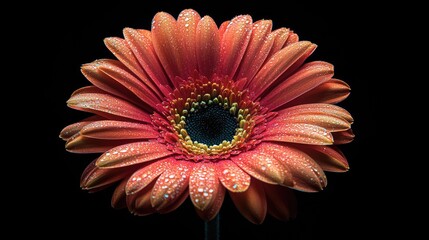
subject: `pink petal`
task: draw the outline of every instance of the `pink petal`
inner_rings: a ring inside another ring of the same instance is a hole
[[[172,166],[171,165],[175,160],[171,158],[160,160],[154,162],[140,169],[134,173],[132,175],[129,179],[125,187],[126,193],[128,195],[132,195],[140,191],[146,187],[155,179],[165,171]]]
[[[230,23],[227,27],[221,41],[221,45],[220,62],[218,73],[232,77],[235,75],[236,70],[237,70],[248,45],[250,37],[252,30],[252,18],[248,15],[241,15],[232,19]]]
[[[153,139],[158,137],[159,133],[153,129],[152,125],[136,123],[120,121],[104,120],[102,121],[96,121],[91,123],[84,126],[80,132],[83,136],[91,138],[102,139]]]
[[[277,86],[266,96],[261,100],[261,104],[267,107],[271,110],[276,109],[314,88],[325,82],[329,81],[334,74],[333,65],[325,62],[318,62],[314,62],[308,63],[302,67],[294,74],[285,81],[282,82]]]
[[[216,164],[218,173],[219,179],[225,188],[232,192],[243,192],[247,190],[250,184],[251,177],[234,163],[228,160],[224,160],[226,161],[221,161]]]
[[[212,163],[199,163],[195,165],[193,170],[190,176],[189,185],[189,194],[194,206],[199,210],[204,211],[213,205],[214,202],[218,193],[222,187],[220,184],[216,171],[216,166]]]
[[[296,211],[297,205],[295,196],[292,190],[288,188],[284,187],[278,185],[264,184],[264,188],[267,200],[268,213],[278,219],[284,221],[286,221],[296,216]]]
[[[297,34],[292,31],[289,34],[289,36],[283,47],[283,48],[299,41],[299,36]]]
[[[272,156],[263,154],[257,148],[252,151],[243,152],[236,156],[232,157],[232,161],[251,176],[261,181],[272,184],[277,184],[291,186],[293,185],[292,177],[288,170],[286,166],[283,165]]]
[[[130,212],[136,215],[141,216],[146,216],[156,212],[156,211],[151,205],[150,199],[151,193],[152,188],[154,183],[150,183],[147,187],[136,193],[131,195],[127,195],[126,199],[128,208]]]
[[[269,141],[286,142],[307,144],[318,145],[330,145],[334,143],[334,139],[331,133],[327,130],[321,127],[313,125],[307,124],[291,124],[275,123],[271,123],[267,129],[264,133],[263,141]]]
[[[165,74],[162,66],[155,52],[151,38],[146,34],[137,30],[130,28],[124,28],[123,32],[126,41],[133,53],[136,58],[147,74],[153,81],[154,83],[158,83],[164,85],[169,85],[169,79]]]
[[[255,77],[249,84],[250,88],[254,93],[256,98],[262,94],[266,89],[270,87],[273,82],[274,82],[285,72],[311,48],[314,48],[315,45],[307,41],[302,41],[290,45],[285,48],[274,54],[268,62],[264,64],[262,68]]]
[[[137,140],[110,140],[98,139],[88,138],[83,136],[79,134],[75,134],[74,136],[68,139],[65,145],[66,150],[70,152],[77,153],[101,153],[113,148],[117,146],[129,143],[136,141]]]
[[[319,164],[324,171],[337,172],[344,172],[349,169],[349,165],[346,158],[339,148],[332,146],[313,146],[309,145],[307,146],[300,146],[300,150],[301,149],[310,156],[313,160]]]
[[[199,14],[195,11],[191,9],[186,9],[181,12],[177,20],[178,34],[180,38],[184,53],[187,56],[183,60],[185,61],[186,69],[188,69],[188,75],[192,74],[194,70],[197,70],[196,42],[196,32],[197,26],[201,18]]]
[[[280,111],[278,112],[279,114],[277,118],[275,119],[282,119],[283,117],[292,116],[303,114],[315,113],[316,114],[327,114],[335,116],[341,118],[345,120],[349,123],[353,123],[354,120],[349,112],[343,108],[335,105],[323,103],[316,103],[312,104],[304,104],[296,106],[291,107]]]
[[[158,210],[163,209],[176,202],[183,193],[188,188],[189,182],[189,175],[192,170],[193,164],[186,161],[176,161],[171,167],[166,169],[160,176],[156,181],[151,194],[151,203],[154,208]]]
[[[124,178],[121,182],[115,189],[113,193],[111,201],[111,205],[113,208],[118,209],[125,208],[126,206],[126,199],[125,186],[128,180],[128,178]]]
[[[270,33],[270,38],[272,38],[274,39],[272,47],[267,57],[267,59],[271,58],[274,54],[282,49],[288,38],[290,33],[290,30],[286,28],[280,28]]]
[[[173,154],[171,151],[167,150],[166,145],[156,142],[136,142],[133,143],[122,145],[109,150],[99,157],[96,164],[98,167],[107,168],[115,168],[138,164],[141,163],[151,161],[168,156]]]
[[[66,126],[60,133],[59,137],[62,139],[67,141],[69,139],[79,132],[83,127],[95,121],[101,120],[102,118],[98,116],[91,116],[79,122]]]
[[[326,82],[325,82],[311,90],[305,93],[293,100],[289,102],[283,106],[284,108],[297,105],[309,103],[325,103],[334,104],[342,101],[348,97],[350,93],[350,86],[343,81],[333,78]]]
[[[176,200],[164,208],[160,209],[157,209],[158,212],[162,214],[171,212],[175,210],[179,207],[188,199],[189,195],[189,191],[187,191],[185,190],[181,195],[176,198]]]
[[[149,114],[143,111],[139,108],[124,100],[118,98],[106,93],[86,93],[82,92],[71,96],[67,103],[69,107],[74,109],[93,113],[104,117],[108,119],[114,119],[118,116],[122,118],[130,119],[139,121],[144,122],[150,123],[151,121]]]
[[[208,16],[204,16],[198,24],[196,31],[196,56],[198,64],[198,69],[200,74],[209,78],[212,76],[217,67],[220,57],[220,40],[219,31],[213,19]]]
[[[350,129],[346,131],[332,133],[333,135],[334,140],[334,144],[345,144],[349,143],[353,140],[355,136],[352,130],[353,129]]]
[[[83,172],[81,176],[80,184],[81,188],[88,190],[100,187],[105,186],[118,181],[124,178],[130,174],[134,169],[133,168],[119,169],[102,169],[98,168],[95,164],[96,160],[95,160],[89,164]]]
[[[182,78],[187,79],[189,73],[185,63],[186,54],[181,43],[179,36],[179,32],[176,20],[169,14],[164,12],[158,12],[155,16],[152,22],[152,37],[154,48],[166,72],[170,79],[173,83],[176,88],[179,85],[174,81],[177,76]]]
[[[225,35],[226,30],[230,24],[232,22],[230,21],[226,21],[222,23],[219,27],[219,35],[220,39],[223,39],[224,33]]]
[[[261,20],[254,23],[249,43],[242,61],[236,75],[235,79],[247,78],[248,81],[252,79],[256,74],[259,70],[265,61],[269,53],[271,48],[274,41],[274,37],[270,34],[272,26],[272,20]]]
[[[302,151],[296,148],[290,146],[278,144],[268,143],[262,143],[258,146],[258,150],[263,152],[274,157],[283,164],[289,168],[293,178],[294,184],[292,188],[303,191],[309,192],[313,192],[321,190],[327,185],[327,180],[325,175],[321,167],[309,156]]]
[[[222,186],[220,186],[218,191],[217,192],[215,197],[214,195],[214,200],[212,205],[208,207],[204,210],[203,211],[196,208],[196,211],[199,216],[205,221],[210,221],[216,217],[220,210],[224,199],[225,193],[225,188]]]
[[[254,179],[253,178],[251,184],[247,191],[234,193],[235,192],[229,192],[232,200],[234,204],[243,216],[251,222],[255,224],[260,224],[264,221],[267,211],[267,203],[263,185],[264,184]]]

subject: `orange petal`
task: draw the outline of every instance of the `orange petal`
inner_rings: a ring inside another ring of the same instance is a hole
[[[250,37],[252,30],[252,18],[248,15],[241,15],[232,19],[225,31],[222,38],[221,43],[220,63],[218,73],[232,77],[235,75],[236,70],[237,70],[248,45]]]
[[[88,138],[83,136],[79,134],[75,134],[74,136],[68,139],[65,145],[66,150],[70,152],[77,153],[101,153],[120,145],[127,144],[137,140],[110,140],[98,139]]]
[[[273,55],[258,73],[249,85],[254,93],[256,98],[261,95],[263,91],[270,87],[272,83],[273,83],[285,72],[298,60],[310,49],[316,46],[310,42],[306,41],[302,41],[290,45],[281,50]]]
[[[235,79],[247,78],[249,82],[256,74],[259,70],[266,59],[269,53],[271,48],[274,41],[274,37],[270,34],[272,27],[272,20],[261,20],[254,23],[250,40],[237,73]]]
[[[267,200],[268,213],[278,219],[284,221],[286,221],[296,216],[296,207],[297,209],[296,199],[293,190],[278,185],[264,184],[264,188]]]
[[[309,156],[302,151],[296,148],[290,146],[270,143],[262,143],[258,146],[258,150],[263,152],[274,157],[283,164],[289,168],[294,180],[294,184],[292,188],[303,191],[309,192],[313,192],[321,190],[327,185],[327,180],[325,175],[321,167]]]
[[[181,12],[177,20],[178,34],[180,38],[183,50],[186,57],[183,59],[185,63],[188,72],[188,76],[192,74],[194,70],[197,70],[196,44],[196,32],[197,26],[201,18],[199,14],[195,11],[191,9],[186,9]]]
[[[224,33],[225,33],[228,26],[230,25],[231,21],[230,20],[223,22],[219,27],[219,35],[220,39],[223,39]]]
[[[294,43],[298,42],[299,40],[299,36],[295,33],[292,31],[289,34],[289,36],[283,47],[283,48]]]
[[[181,195],[177,197],[175,201],[171,202],[171,204],[170,204],[164,208],[160,209],[157,209],[158,212],[162,214],[168,213],[173,211],[177,209],[179,207],[188,199],[189,195],[189,191],[187,191],[185,190]]]
[[[277,86],[266,96],[262,99],[261,104],[267,107],[271,110],[277,109],[292,100],[298,97],[308,91],[320,85],[321,84],[330,80],[334,73],[333,65],[327,63],[318,61],[309,63],[303,66],[295,73],[285,81],[282,82]]]
[[[85,126],[95,121],[101,120],[102,118],[98,116],[93,116],[86,118],[79,122],[66,126],[60,133],[59,137],[64,140],[66,141],[72,137],[76,134]]]
[[[141,110],[141,109],[126,101],[106,93],[88,93],[82,92],[72,95],[71,98],[67,101],[67,105],[71,108],[87,112],[90,112],[108,118],[106,119],[113,118],[117,116],[124,118],[150,123],[151,121],[149,114]]]
[[[242,192],[246,191],[250,184],[250,181],[251,177],[234,163],[232,161],[226,160],[225,161],[221,161],[216,164],[218,173],[219,179],[225,188],[232,192]]]
[[[80,132],[83,136],[91,138],[102,139],[150,139],[157,138],[159,134],[158,132],[154,130],[152,125],[120,121],[104,120],[102,121],[96,121],[91,123],[84,126]]]
[[[279,28],[281,29],[277,29],[271,33],[270,34],[270,38],[272,38],[274,39],[272,47],[268,55],[267,60],[277,52],[281,50],[286,42],[289,36],[290,32],[290,30],[286,28]]]
[[[179,36],[179,32],[176,20],[170,14],[163,12],[158,12],[154,17],[152,23],[152,39],[155,50],[161,62],[164,69],[175,87],[178,87],[178,85],[174,79],[178,76],[186,80],[189,75],[184,59],[186,55],[181,44]]]
[[[133,168],[119,169],[102,169],[98,168],[95,164],[96,160],[95,160],[89,164],[83,172],[81,176],[80,183],[81,188],[88,190],[104,186],[113,183],[122,179],[129,175],[134,170]]]
[[[286,142],[318,145],[330,145],[334,143],[334,139],[331,133],[327,130],[321,127],[313,125],[307,124],[290,124],[274,123],[270,124],[266,131],[264,132],[264,136],[263,140],[266,141]]]
[[[152,182],[145,188],[138,192],[134,194],[126,196],[127,205],[130,212],[136,215],[140,216],[144,216],[149,215],[156,212],[156,211],[151,205],[150,199],[151,193],[152,188],[154,183]]]
[[[278,184],[292,186],[293,184],[292,176],[288,170],[286,166],[283,165],[272,156],[263,154],[257,148],[252,151],[243,152],[236,156],[232,157],[232,161],[251,176],[257,179],[267,183],[274,184]]]
[[[151,203],[154,208],[158,210],[163,209],[167,207],[179,199],[179,198],[188,187],[189,183],[189,176],[192,169],[192,164],[188,162],[184,161],[178,161],[170,167],[166,169],[159,177],[156,181],[151,194]]]
[[[204,16],[198,24],[196,31],[196,56],[198,64],[198,69],[200,74],[209,78],[211,77],[216,69],[219,62],[220,56],[220,40],[219,31],[213,19],[208,16]]]
[[[132,195],[140,191],[146,187],[155,179],[170,167],[171,167],[171,163],[176,160],[170,158],[166,158],[168,159],[159,160],[146,166],[135,172],[132,175],[129,179],[125,187],[126,193],[128,195]],[[151,195],[151,193],[148,194]]]
[[[315,146],[307,145],[305,146],[300,146],[303,150],[305,152],[315,161],[319,164],[324,171],[337,172],[344,172],[349,169],[349,165],[344,155],[341,150],[334,146]]]
[[[133,53],[136,58],[147,74],[153,81],[154,83],[158,83],[164,85],[169,85],[169,81],[167,76],[165,74],[162,66],[155,52],[152,42],[151,38],[143,32],[130,28],[124,28],[123,32],[126,41]]]
[[[353,140],[355,136],[352,130],[353,129],[348,129],[350,130],[339,132],[337,132],[333,133],[334,143],[335,144],[345,144],[349,143]]]
[[[133,143],[122,145],[109,150],[99,157],[96,164],[98,167],[105,168],[115,168],[138,164],[141,163],[151,161],[174,154],[168,150],[165,145],[157,142],[137,142]]]
[[[218,214],[220,210],[224,199],[225,193],[225,188],[222,186],[221,185],[216,193],[216,196],[214,196],[214,200],[212,205],[208,207],[204,210],[203,211],[196,208],[196,211],[199,216],[205,221],[210,221]]]
[[[221,188],[216,171],[216,166],[212,163],[199,163],[195,165],[193,170],[190,176],[189,189],[189,194],[194,206],[199,210],[204,211],[210,207],[214,202],[218,193],[220,186]]]
[[[303,104],[295,106],[282,110],[278,112],[279,114],[277,118],[275,119],[281,119],[283,115],[284,117],[311,113],[320,114],[329,114],[346,120],[347,122],[352,123],[354,121],[351,115],[348,111],[341,107],[335,105],[323,103],[315,103],[311,104]]]
[[[342,101],[348,97],[351,89],[349,85],[343,81],[333,78],[326,82],[325,82],[311,90],[305,93],[283,106],[284,108],[297,105],[309,103],[325,103],[334,104]]]
[[[118,209],[125,208],[126,206],[126,199],[125,186],[128,180],[128,178],[124,178],[121,182],[115,189],[113,193],[111,201],[111,205],[113,208]]]
[[[229,192],[232,200],[234,204],[243,216],[251,222],[255,224],[260,224],[264,221],[267,211],[267,203],[265,194],[263,186],[263,183],[259,182],[253,178],[250,187],[244,192],[239,192],[235,193],[233,192]]]

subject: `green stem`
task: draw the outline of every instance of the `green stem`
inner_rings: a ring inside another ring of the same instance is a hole
[[[212,220],[208,222],[205,222],[205,240],[220,240],[220,214],[216,214],[218,215]]]

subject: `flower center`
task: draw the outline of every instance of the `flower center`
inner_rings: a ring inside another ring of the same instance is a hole
[[[222,144],[224,142],[230,142],[233,138],[235,134],[238,127],[238,123],[234,116],[228,111],[222,107],[217,104],[210,103],[212,104],[199,109],[190,114],[186,119],[185,129],[192,140],[195,142],[201,143],[210,146]]]

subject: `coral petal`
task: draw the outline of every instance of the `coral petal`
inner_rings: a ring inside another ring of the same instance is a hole
[[[197,163],[194,167],[190,177],[189,184],[189,189],[190,197],[195,207],[200,210],[204,211],[210,207],[211,207],[215,200],[219,190],[222,187],[218,179],[216,171],[216,166],[214,166],[214,163]]]
[[[334,139],[331,133],[327,130],[321,127],[315,125],[307,124],[291,124],[273,123],[264,133],[263,141],[269,141],[286,142],[307,144],[318,145],[330,145],[334,143]]]
[[[59,137],[62,139],[67,141],[69,139],[79,132],[82,128],[91,123],[95,121],[101,120],[102,118],[98,116],[91,116],[79,122],[66,126],[60,133]]]
[[[88,190],[105,186],[120,180],[130,175],[134,168],[120,169],[102,169],[98,168],[95,164],[96,160],[95,160],[86,167],[81,176],[80,184],[81,188]]]
[[[80,132],[83,136],[91,138],[102,139],[150,139],[157,138],[159,134],[154,130],[152,125],[136,123],[120,121],[102,120],[104,121],[96,121],[91,123],[84,126]]]
[[[156,211],[151,205],[150,199],[151,195],[151,191],[154,183],[153,182],[140,191],[136,193],[131,195],[127,195],[127,202],[128,208],[130,211],[132,213],[139,216],[146,216],[156,212]]]
[[[263,183],[259,182],[253,178],[250,187],[244,192],[239,192],[235,193],[233,192],[229,192],[232,200],[235,205],[242,215],[251,222],[255,224],[260,224],[264,221],[267,211],[267,203],[265,194],[263,186]]]
[[[138,164],[141,163],[150,161],[171,155],[173,155],[171,151],[167,150],[165,145],[157,142],[136,142],[134,143],[122,145],[109,150],[99,157],[96,164],[98,167],[107,168],[115,168]]]
[[[272,47],[268,55],[267,60],[274,54],[282,49],[289,36],[290,32],[290,30],[286,28],[280,28],[270,33],[270,37],[274,39]]]
[[[232,192],[241,192],[246,191],[250,184],[250,181],[251,177],[234,163],[234,162],[227,160],[225,161],[221,161],[216,165],[219,178],[219,179],[225,188]]]
[[[214,217],[218,214],[220,210],[224,199],[225,193],[226,192],[224,187],[222,186],[220,186],[217,192],[216,196],[214,196],[214,200],[212,205],[207,208],[203,211],[200,210],[196,208],[196,211],[199,216],[204,220],[206,221],[210,221],[214,219]]]
[[[137,140],[107,140],[88,138],[83,136],[79,134],[75,134],[74,136],[68,139],[65,145],[66,150],[70,152],[77,153],[101,153],[111,149],[117,146],[125,144],[130,143]]]
[[[348,111],[341,107],[335,105],[323,103],[315,103],[311,104],[303,104],[292,107],[282,110],[278,112],[279,114],[277,118],[275,119],[279,119],[286,118],[289,116],[314,113],[315,114],[326,114],[334,116],[341,118],[345,120],[350,124],[354,121],[351,115]]]
[[[185,62],[186,68],[188,71],[188,75],[191,75],[193,71],[197,69],[196,45],[196,32],[197,26],[201,18],[199,14],[195,11],[191,9],[186,9],[181,12],[177,20],[177,25],[180,38],[184,53],[186,57],[183,59]]]
[[[344,172],[349,169],[349,165],[346,158],[339,148],[332,146],[316,146],[307,145],[298,147],[309,155],[315,161],[319,164],[324,171],[337,172]]]
[[[111,202],[111,206],[114,208],[118,209],[125,208],[126,206],[126,199],[125,186],[128,180],[128,178],[124,178],[121,182],[115,189],[112,196]]]
[[[219,30],[218,30],[215,22],[208,16],[204,16],[198,24],[196,31],[196,54],[198,65],[198,69],[200,74],[207,77],[211,77],[216,69],[219,62],[220,56],[220,41]]]
[[[345,144],[349,143],[353,140],[355,136],[352,130],[353,129],[350,129],[346,131],[332,133],[333,135],[334,140],[334,144]]]
[[[268,210],[268,213],[278,219],[284,221],[286,221],[296,216],[296,211],[297,205],[295,196],[293,190],[281,186],[268,184],[264,184],[264,189],[266,194]]]

